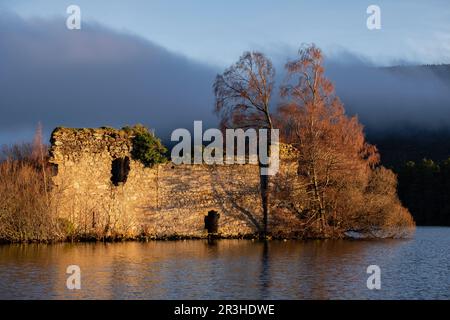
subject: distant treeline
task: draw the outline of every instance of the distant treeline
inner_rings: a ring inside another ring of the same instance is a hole
[[[375,131],[368,128],[367,136],[369,141],[377,146],[381,155],[381,162],[386,166],[397,170],[409,161],[419,162],[425,159],[432,159],[435,161],[443,161],[450,157],[450,128],[444,127],[433,129],[425,129],[414,126],[407,126],[405,125],[396,130],[379,131]]]
[[[399,196],[404,205],[409,209],[418,225],[450,225],[450,158],[444,161],[436,162],[427,159],[417,162],[409,161],[401,167],[397,169],[398,175],[398,190]]]
[[[446,128],[430,129],[420,129],[416,127],[404,127],[396,131],[381,133],[369,132],[368,139],[379,148],[383,165],[392,169],[398,176],[398,192],[401,201],[410,211],[418,225],[450,225],[450,129]]]

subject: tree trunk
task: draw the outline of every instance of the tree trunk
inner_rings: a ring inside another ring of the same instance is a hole
[[[314,192],[314,202],[316,202],[318,207],[319,218],[318,218],[320,234],[325,235],[325,223],[324,214],[325,214],[322,201],[320,194],[317,180],[318,182],[316,171],[314,165],[312,169],[313,174],[312,177],[312,181]]]
[[[267,175],[260,175],[261,195],[262,199],[263,219],[263,237],[267,237],[268,227],[268,214],[269,208],[268,204],[269,204],[268,190],[269,176]]]

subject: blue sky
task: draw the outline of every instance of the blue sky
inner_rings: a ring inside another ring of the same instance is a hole
[[[170,50],[211,65],[223,66],[235,61],[242,51],[252,49],[262,50],[273,56],[282,55],[297,48],[302,42],[314,42],[330,54],[345,50],[364,57],[378,64],[390,64],[402,62],[433,63],[450,63],[450,2],[446,0],[398,0],[382,1],[378,0],[318,1],[283,0],[229,0],[225,1],[197,0],[134,0],[127,1],[113,0],[37,0],[33,1],[17,0],[0,0],[1,6],[24,17],[60,18],[63,26],[67,5],[76,4],[81,7],[83,21],[97,21],[114,29],[136,34],[154,42]],[[373,3],[381,7],[382,30],[369,31],[366,27],[366,8]]]

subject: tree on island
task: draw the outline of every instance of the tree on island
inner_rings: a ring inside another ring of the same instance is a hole
[[[257,52],[245,52],[236,63],[224,71],[224,73],[217,76],[213,86],[215,97],[215,112],[220,116],[220,123],[222,130],[239,128],[246,129],[252,128],[256,130],[261,129],[273,129],[273,124],[270,111],[270,104],[274,83],[275,71],[270,60],[264,54]],[[261,192],[263,211],[263,236],[267,234],[268,215],[269,207],[268,193],[269,177],[266,175],[261,175]]]
[[[298,58],[285,65],[287,76],[280,92],[282,101],[273,115],[270,109],[275,72],[270,60],[261,53],[244,53],[236,63],[217,76],[214,86],[216,101],[216,112],[219,116],[222,129],[233,128],[278,129],[283,142],[295,148],[296,172],[281,170],[273,180],[273,186],[269,186],[267,176],[261,176],[261,191],[263,208],[264,232],[266,236],[269,207],[274,222],[287,211],[297,217],[303,237],[319,238],[342,237],[352,231],[374,237],[389,237],[409,235],[414,227],[414,222],[407,209],[402,206],[397,195],[397,178],[392,171],[380,166],[380,157],[376,147],[366,142],[362,126],[356,116],[350,117],[346,115],[343,105],[335,93],[333,84],[324,76],[323,57],[321,50],[314,45],[305,45],[299,51]],[[270,207],[268,199],[269,192],[271,196]]]
[[[315,237],[339,237],[349,230],[376,236],[391,236],[399,233],[399,228],[410,229],[414,224],[409,212],[401,205],[396,192],[396,176],[391,171],[379,166],[379,155],[376,147],[366,142],[362,127],[356,116],[350,117],[346,115],[343,105],[335,94],[334,85],[324,76],[323,57],[321,50],[313,45],[301,47],[297,59],[286,64],[287,79],[281,90],[281,95],[285,100],[277,109],[277,125],[282,131],[281,136],[284,142],[291,144],[298,150],[296,160],[298,165],[295,179],[289,184],[279,185],[277,194],[279,208],[284,207],[294,211],[303,223],[305,235]]]

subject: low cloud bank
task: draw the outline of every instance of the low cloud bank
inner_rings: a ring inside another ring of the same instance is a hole
[[[64,19],[44,20],[25,20],[12,14],[0,13],[0,119],[0,143],[7,142],[13,132],[17,132],[17,138],[22,138],[25,132],[32,132],[38,121],[42,122],[47,134],[56,126],[80,127],[89,126],[121,126],[138,122],[154,127],[159,135],[166,137],[172,128],[191,126],[193,120],[202,120],[212,125],[217,121],[212,113],[213,96],[211,86],[217,71],[169,51],[141,38],[129,34],[119,33],[99,25],[84,24],[82,30],[76,31],[66,30]]]
[[[194,120],[204,120],[204,128],[216,126],[217,120],[212,111],[214,102],[212,86],[216,73],[223,71],[188,59],[180,55],[169,51],[149,41],[127,33],[121,33],[96,24],[83,24],[83,29],[79,31],[66,30],[64,17],[48,20],[33,19],[27,20],[10,13],[0,13],[0,144],[30,139],[33,131],[39,121],[43,123],[47,136],[55,126],[75,127],[122,126],[129,124],[142,123],[151,126],[165,141],[169,140],[171,131],[178,127],[191,128]],[[335,82],[336,89],[349,114],[357,114],[370,132],[402,130],[405,126],[432,129],[450,125],[450,68],[442,66],[438,68],[419,67],[385,68],[377,67],[347,52],[343,52],[329,56],[326,62],[326,74]],[[277,67],[279,81],[283,79],[283,68]]]

